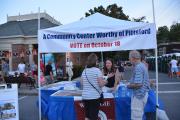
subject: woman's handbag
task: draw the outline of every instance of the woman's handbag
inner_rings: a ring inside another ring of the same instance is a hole
[[[99,97],[100,103],[102,103],[104,102],[104,97],[103,92],[100,94],[100,99]]]

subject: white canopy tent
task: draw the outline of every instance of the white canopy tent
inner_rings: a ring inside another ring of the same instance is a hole
[[[84,52],[107,51],[127,50],[142,49],[153,49],[157,47],[156,42],[156,30],[155,25],[151,23],[135,22],[121,20],[113,18],[98,13],[95,14],[90,16],[79,21],[66,25],[59,26],[51,28],[45,29],[39,31],[38,37],[40,48],[39,47],[40,52],[46,52],[44,53],[51,52]]]
[[[150,23],[136,22],[126,21],[113,18],[103,15],[99,13],[97,13],[88,17],[76,22],[70,24],[64,25],[59,26],[46,29],[39,30],[38,37],[39,48],[39,52],[41,53],[74,52],[92,52],[113,51],[127,50],[148,49],[156,49],[157,51],[156,32],[156,27],[154,23]],[[156,81],[157,90],[156,92],[158,93],[158,78],[156,78],[157,82]],[[158,94],[155,95],[157,95],[157,99],[158,99]],[[158,101],[157,100],[157,105],[158,105]],[[157,53],[156,56],[157,58]]]

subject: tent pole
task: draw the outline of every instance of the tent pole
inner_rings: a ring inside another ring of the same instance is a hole
[[[157,116],[157,108],[159,107],[158,98],[158,79],[159,81],[158,76],[158,62],[157,55],[158,57],[157,52],[158,50],[156,45],[155,52],[155,60],[156,68],[155,66],[156,76],[156,120],[158,119]],[[152,0],[152,4],[153,16],[153,21],[155,25],[156,28],[156,22],[155,13],[154,0]],[[156,36],[156,40],[157,42],[157,38]]]
[[[46,67],[45,60],[45,53],[41,54],[43,55],[43,59],[44,69],[44,73],[45,71],[45,65]]]
[[[102,68],[101,69],[103,70],[104,63],[103,56],[103,52],[101,50],[101,56]]]
[[[40,70],[41,72],[40,67],[40,50],[39,52],[40,48],[39,46],[40,46],[38,42],[38,50],[39,48],[38,53],[38,87],[39,87],[38,91],[39,89],[38,93],[39,97],[38,95],[39,103],[39,120],[41,120],[41,90],[40,77]],[[38,9],[38,30],[40,30],[40,6]]]
[[[158,98],[158,88],[159,90],[158,83],[158,66],[157,53],[157,47],[155,50],[155,60],[156,68],[155,66],[156,76],[156,120],[157,120],[157,108],[159,107]]]

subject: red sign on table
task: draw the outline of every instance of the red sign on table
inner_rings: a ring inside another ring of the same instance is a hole
[[[100,105],[100,110],[98,116],[98,120],[115,120],[115,110],[114,99],[110,98],[105,98],[103,104]],[[77,120],[84,120],[85,118],[84,105],[82,101],[75,101],[75,108],[76,112]]]

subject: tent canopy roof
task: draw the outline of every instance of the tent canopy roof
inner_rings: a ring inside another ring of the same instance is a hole
[[[78,33],[87,33],[100,32],[104,32],[115,31],[125,29],[131,28],[132,30],[132,25],[134,29],[135,28],[142,27],[153,23],[136,22],[121,20],[117,19],[107,16],[103,15],[99,13],[96,13],[88,17],[84,18],[81,20],[65,25],[58,26],[46,29],[43,30],[47,31],[52,32],[50,31],[57,32],[73,33],[77,33],[78,30]]]

